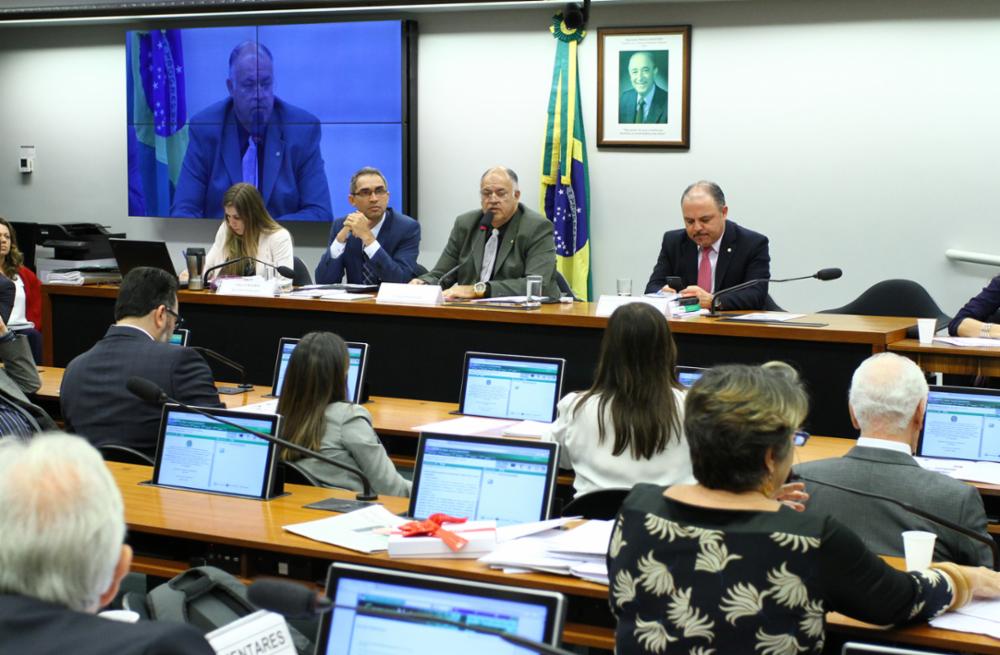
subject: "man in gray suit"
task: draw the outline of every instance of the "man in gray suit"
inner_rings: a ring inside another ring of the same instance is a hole
[[[976,531],[987,537],[987,521],[982,500],[975,487],[938,473],[921,468],[913,457],[926,410],[928,387],[922,371],[911,360],[891,353],[881,353],[868,358],[854,373],[849,394],[849,407],[853,424],[862,432],[856,444],[844,457],[816,461],[796,466],[796,472],[808,481],[806,489],[811,496],[806,511],[830,514],[856,532],[870,549],[879,554],[903,556],[901,531],[922,530],[937,533],[934,560],[993,567],[991,551],[985,544],[916,516],[892,504],[847,493],[809,481],[828,482],[893,498]]]
[[[26,437],[40,431],[56,429],[56,424],[42,408],[30,401],[26,394],[34,393],[41,387],[41,380],[29,347],[27,338],[8,329],[4,321],[0,317],[0,363],[4,364],[0,372],[0,436],[17,436]]]

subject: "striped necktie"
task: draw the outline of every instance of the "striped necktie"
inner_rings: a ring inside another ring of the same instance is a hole
[[[379,284],[381,280],[375,270],[367,253],[363,253],[362,282],[366,285],[375,285]]]

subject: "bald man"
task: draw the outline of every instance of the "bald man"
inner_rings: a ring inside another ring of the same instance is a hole
[[[646,51],[633,53],[628,62],[629,78],[632,88],[623,92],[620,97],[619,110],[619,123],[668,123],[668,92],[654,82],[659,70],[654,62],[653,53]]]

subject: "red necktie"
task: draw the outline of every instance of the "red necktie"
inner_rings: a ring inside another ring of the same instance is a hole
[[[710,248],[701,248],[701,259],[699,267],[697,284],[702,290],[712,293],[712,268],[710,259],[710,255],[712,251]]]

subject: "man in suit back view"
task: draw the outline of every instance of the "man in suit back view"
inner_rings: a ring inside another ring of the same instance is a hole
[[[148,622],[131,624],[98,617],[94,614],[112,599],[131,564],[132,550],[124,541],[126,531],[122,496],[98,452],[83,439],[59,433],[45,433],[26,441],[12,438],[0,440],[0,569],[0,655],[98,655],[211,655],[214,651],[196,629],[183,624]]]
[[[864,361],[854,373],[849,394],[849,407],[853,424],[862,431],[856,445],[843,457],[810,462],[794,467],[799,475],[818,482],[827,482],[892,498],[987,535],[987,520],[981,496],[975,487],[939,473],[923,469],[911,455],[915,451],[926,409],[928,386],[923,374],[913,361],[892,353],[880,353]],[[903,556],[902,530],[922,530],[937,533],[934,560],[992,567],[992,553],[986,545],[954,531],[914,515],[890,503],[860,496],[806,481],[810,496],[806,511],[829,514],[851,528],[874,553]]]
[[[60,401],[66,429],[85,437],[96,446],[108,444],[125,445],[154,457],[162,409],[147,404],[128,391],[126,384],[130,377],[139,376],[153,381],[170,396],[188,404],[206,407],[222,408],[211,372],[201,355],[194,350],[168,343],[170,336],[182,319],[178,315],[177,280],[173,275],[157,268],[137,267],[127,274],[121,284],[115,306],[115,322],[97,344],[71,361],[65,371],[60,390]]]

